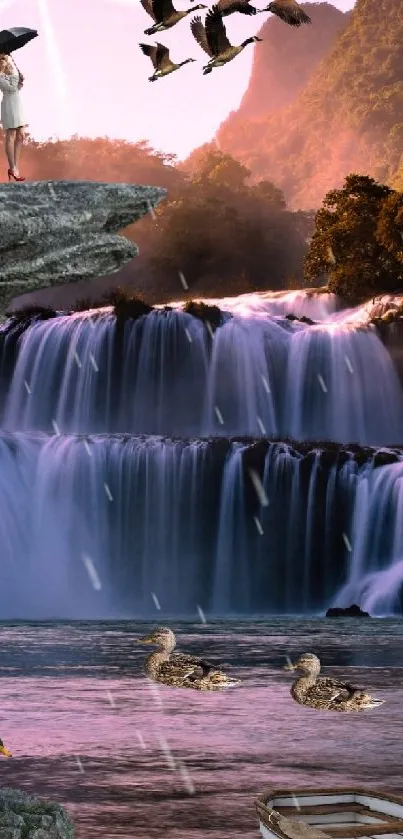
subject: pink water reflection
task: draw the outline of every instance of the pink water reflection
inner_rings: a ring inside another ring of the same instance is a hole
[[[162,706],[143,678],[104,679],[72,677],[64,681],[54,677],[2,679],[2,737],[13,752],[14,759],[0,764],[0,784],[17,785],[65,802],[77,822],[79,839],[94,837],[171,837],[197,839],[207,835],[212,839],[241,836],[251,839],[259,834],[252,801],[257,793],[273,784],[287,785],[365,783],[398,789],[402,750],[400,735],[402,690],[381,690],[388,703],[377,712],[359,717],[323,714],[298,707],[289,698],[289,679],[273,669],[245,671],[245,685],[220,694],[205,695],[161,687],[158,691]],[[168,743],[174,760],[181,759],[187,768],[196,790],[190,796],[178,771],[170,769],[160,743],[160,737]],[[398,674],[376,672],[376,679],[360,669],[359,680],[380,690]],[[84,771],[75,762],[78,754]]]

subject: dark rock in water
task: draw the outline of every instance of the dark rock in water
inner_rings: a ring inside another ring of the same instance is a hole
[[[304,316],[299,317],[291,313],[285,316],[286,319],[290,321],[296,321],[307,324],[308,325],[315,325],[316,322],[309,318],[310,317]]]
[[[359,606],[353,603],[351,606],[344,608],[339,607],[329,608],[326,613],[326,617],[371,617],[369,613],[361,610]]]
[[[1,839],[74,839],[75,829],[65,810],[61,805],[48,802],[32,797],[17,789],[3,788],[0,792],[0,833]]]
[[[166,189],[129,184],[101,183],[89,181],[41,181],[0,185],[0,312],[4,312],[13,297],[46,287],[87,280],[115,272],[138,254],[137,245],[116,233],[147,214],[166,194]]]

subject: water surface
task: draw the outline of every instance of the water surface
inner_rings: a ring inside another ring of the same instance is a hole
[[[2,713],[0,735],[13,752],[14,759],[0,762],[0,785],[16,786],[63,803],[77,824],[77,839],[153,839],[164,835],[164,839],[253,839],[258,837],[258,823],[253,804],[256,795],[272,786],[291,787],[359,784],[402,792],[403,622],[390,620],[346,621],[275,619],[250,621],[176,622],[171,627],[179,633],[182,647],[228,665],[229,671],[243,679],[242,685],[222,693],[208,695],[149,685],[141,666],[148,649],[135,646],[134,640],[152,625],[138,622],[0,623],[0,682]],[[288,692],[293,677],[282,669],[287,655],[292,658],[305,651],[314,651],[322,658],[325,670],[369,689],[387,702],[379,710],[359,715],[329,714],[302,708],[293,702]]]

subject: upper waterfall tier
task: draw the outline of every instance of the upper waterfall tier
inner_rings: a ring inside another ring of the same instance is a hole
[[[110,309],[66,316],[34,322],[25,331],[20,324],[6,326],[0,334],[2,427],[11,430],[60,430],[67,433],[103,433],[158,434],[176,437],[240,436],[326,440],[374,445],[390,445],[403,443],[403,393],[392,359],[373,326],[368,326],[368,306],[340,313],[333,295],[310,296],[300,292],[288,294],[257,294],[219,301],[224,314],[224,323],[213,333],[205,322],[181,310],[180,303],[174,309],[157,309],[135,321],[117,322]],[[315,324],[287,319],[286,314],[298,316],[303,312],[320,321]]]

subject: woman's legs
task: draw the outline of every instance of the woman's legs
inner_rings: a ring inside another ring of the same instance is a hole
[[[21,150],[22,145],[24,140],[24,128],[21,126],[16,129],[14,147],[14,174],[19,176],[19,161]]]
[[[5,129],[5,150],[10,170],[14,173],[16,163],[15,162],[15,147],[16,133],[16,129]]]

